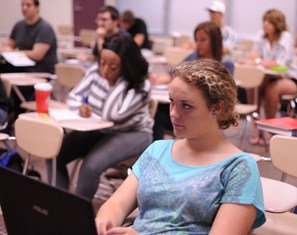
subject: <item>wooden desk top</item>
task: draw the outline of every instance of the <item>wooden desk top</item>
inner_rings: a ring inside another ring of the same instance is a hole
[[[27,113],[23,113],[19,115],[19,117],[32,118],[42,118],[47,119],[50,121],[58,123],[62,127],[65,129],[73,130],[78,131],[90,131],[103,129],[108,128],[113,126],[114,124],[113,122],[107,121],[100,119],[85,118],[85,120],[84,121],[82,117],[81,119],[65,120],[55,121],[54,119],[49,116],[45,115],[43,117],[36,112],[29,112]]]
[[[4,73],[0,74],[1,79],[2,78],[6,78],[8,79],[12,77],[26,77],[30,76],[38,78],[51,78],[52,76],[52,74],[51,73],[41,72],[22,72],[18,73]]]
[[[49,76],[48,75],[50,74],[46,73],[3,73],[1,74],[0,75],[0,79],[8,81],[11,85],[20,86],[32,86],[39,82],[46,82],[48,81],[44,78]]]
[[[86,47],[73,47],[71,48],[59,48],[58,50],[58,54],[59,52],[62,56],[67,57],[76,57],[78,54],[83,53],[87,53],[85,54],[91,53],[91,49]]]
[[[263,177],[261,177],[262,186],[263,190],[264,202],[264,206],[266,211],[277,213],[282,213],[288,211],[297,205],[297,188],[294,186],[280,181],[267,178]]]

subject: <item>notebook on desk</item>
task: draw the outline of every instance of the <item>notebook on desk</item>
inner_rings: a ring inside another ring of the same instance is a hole
[[[97,234],[94,219],[94,214],[91,202],[83,198],[66,191],[56,188],[39,181],[10,170],[6,168],[0,167],[0,203],[7,231],[9,235],[37,234],[48,235],[58,234],[69,235],[93,235]]]

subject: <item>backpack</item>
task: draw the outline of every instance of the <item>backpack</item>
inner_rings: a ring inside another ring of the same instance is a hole
[[[0,167],[6,167],[21,173],[23,172],[24,161],[21,157],[18,152],[14,151],[10,151],[6,149],[0,148]],[[34,170],[28,170],[27,173],[28,176],[32,176],[37,178],[41,181],[41,177],[40,173]]]
[[[8,167],[8,168],[12,169],[21,173],[23,170],[23,160],[16,151],[9,151],[6,149],[0,149],[0,166],[4,167]]]

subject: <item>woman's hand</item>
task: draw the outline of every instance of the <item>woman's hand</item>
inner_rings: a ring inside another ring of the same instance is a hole
[[[106,234],[107,235],[138,235],[138,233],[131,227],[114,227],[110,229],[109,229]]]
[[[114,225],[112,221],[109,218],[105,217],[101,217],[99,218],[95,218],[95,222],[97,230],[98,235],[140,235],[131,227],[114,227]]]
[[[95,222],[97,230],[98,235],[106,235],[108,230],[112,228],[113,226],[113,225],[112,221],[108,218],[104,217],[99,217],[101,218],[95,218]]]
[[[83,117],[90,117],[92,113],[92,107],[88,104],[82,104],[79,108],[79,115]]]

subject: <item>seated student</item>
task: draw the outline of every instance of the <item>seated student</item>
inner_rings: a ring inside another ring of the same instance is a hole
[[[174,134],[182,139],[176,140],[159,140],[149,146],[134,165],[132,172],[115,193],[102,205],[97,214],[96,219],[97,230],[99,234],[210,234],[214,235],[249,234],[251,230],[260,226],[265,222],[265,217],[260,176],[257,165],[254,159],[226,140],[221,134],[221,129],[226,129],[232,125],[236,127],[238,115],[233,111],[237,101],[236,92],[236,85],[229,73],[221,64],[214,60],[208,59],[201,59],[195,61],[185,62],[177,66],[173,71],[173,80],[169,86],[170,114],[174,129]],[[140,212],[132,227],[120,227],[127,215],[138,206]]]
[[[141,48],[151,49],[149,38],[147,30],[147,27],[145,23],[142,19],[138,18],[135,17],[132,11],[128,10],[122,14],[121,19],[121,27],[131,34],[133,38],[137,45]]]
[[[224,3],[221,1],[215,0],[210,3],[207,9],[209,11],[210,19],[210,20],[216,24],[220,27],[222,33],[223,41],[223,55],[230,54],[234,47],[236,43],[237,37],[237,32],[232,28],[228,25],[224,24],[223,19],[224,15],[226,11],[226,7]]]
[[[184,61],[188,61],[195,60],[203,58],[212,58],[220,62],[221,62],[223,55],[223,49],[222,36],[220,28],[213,22],[208,21],[200,23],[195,29],[194,32],[194,36],[196,44],[196,49],[194,52],[184,59]],[[159,104],[158,107],[157,112],[155,116],[155,121],[153,129],[154,140],[163,139],[164,133],[164,128],[171,130],[172,128],[169,115],[168,116],[169,110],[169,104]],[[221,63],[229,70],[230,74],[233,74],[234,69],[234,64],[229,61],[225,61]],[[165,80],[163,75],[162,79],[163,78]],[[158,82],[158,79],[155,80]]]
[[[96,42],[93,48],[92,49],[92,54],[88,55],[84,54],[79,54],[77,58],[81,61],[92,61],[90,62],[96,61],[100,51],[101,51],[103,42],[104,42],[104,37],[108,37],[123,31],[119,28],[120,22],[120,14],[118,10],[114,7],[112,6],[104,6],[99,9],[96,19],[97,29],[96,28],[97,37]]]
[[[264,100],[264,108],[265,118],[275,118],[279,109],[280,101],[280,97],[283,95],[297,94],[297,64],[294,63],[294,57],[293,38],[287,30],[287,27],[285,15],[277,9],[268,9],[263,16],[263,29],[258,32],[256,38],[250,58],[246,60],[240,60],[239,63],[244,63],[257,66],[262,66],[268,69],[274,67],[283,66],[287,67],[286,77],[266,75],[264,80],[258,90],[259,98],[259,108]],[[256,127],[250,141],[251,144],[267,145],[271,137],[271,134],[267,132],[260,132]]]
[[[66,135],[59,154],[57,158],[57,186],[68,189],[69,183],[69,178],[66,166],[69,162],[81,157],[84,159],[80,171],[76,191],[77,193],[86,197],[92,199],[97,189],[101,173],[108,168],[119,162],[141,154],[141,152],[152,142],[152,127],[153,121],[149,114],[150,88],[150,82],[146,79],[148,68],[148,64],[142,55],[139,48],[129,35],[119,33],[109,37],[105,38],[98,63],[89,69],[84,77],[81,81],[70,93],[67,102],[72,110],[78,110],[81,117],[87,117],[94,113],[109,121],[113,121],[115,125],[111,128],[93,131],[85,132],[74,131]],[[87,97],[88,103],[86,104],[82,96]]]
[[[36,62],[37,65],[25,67],[17,67],[13,66],[8,63],[4,63],[0,64],[0,72],[45,72],[53,74],[55,73],[55,65],[58,61],[57,56],[57,43],[55,33],[51,25],[40,17],[39,10],[40,12],[40,4],[38,0],[21,0],[21,7],[24,19],[17,22],[13,27],[8,41],[5,46],[1,47],[0,51],[8,51],[19,50],[23,52],[31,59]],[[13,119],[17,118],[18,114],[25,111],[24,109],[20,108],[21,101],[13,90],[11,94],[12,111],[15,113]],[[34,90],[32,86],[24,86],[19,88],[27,101],[34,100]]]
[[[1,48],[1,51],[21,50],[31,59],[35,61],[37,65],[30,67],[21,67],[19,68],[11,66],[7,68],[1,66],[1,72],[46,72],[54,74],[56,69],[54,67],[57,62],[57,43],[55,34],[53,28],[44,20],[40,17],[39,12],[40,11],[39,4],[39,0],[21,0],[21,7],[24,19],[19,21],[14,25],[10,35],[10,37],[6,45]]]

